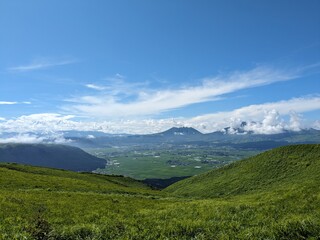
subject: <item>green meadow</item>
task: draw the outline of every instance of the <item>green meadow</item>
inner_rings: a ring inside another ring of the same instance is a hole
[[[42,168],[13,164],[0,164],[0,239],[138,239],[270,239],[320,239],[320,145],[299,145],[278,148],[178,182],[161,191],[153,190],[139,181],[124,177],[72,172],[46,168]]]

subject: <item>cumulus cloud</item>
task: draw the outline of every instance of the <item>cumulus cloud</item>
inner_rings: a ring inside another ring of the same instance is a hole
[[[320,120],[316,120],[312,125],[312,128],[319,130],[320,130]]]
[[[289,126],[290,130],[295,131],[299,131],[303,128],[302,123],[302,115],[300,114],[295,113],[297,112],[292,111],[290,114],[290,119]]]
[[[270,111],[265,111],[264,115],[261,120],[255,121],[245,121],[246,124],[243,127],[241,125],[240,122],[243,123],[244,119],[238,119],[241,120],[237,123],[239,124],[234,124],[233,127],[235,129],[233,133],[237,135],[237,129],[242,127],[242,128],[245,132],[252,132],[258,134],[275,134],[283,132],[285,130],[287,130],[286,127],[287,126],[283,119],[280,118],[279,112],[274,109]]]
[[[253,132],[259,134],[273,134],[280,133],[286,130],[293,131],[298,131],[304,128],[312,127],[314,126],[304,124],[301,113],[318,110],[320,110],[320,97],[316,96],[310,97],[293,98],[293,99],[256,105],[252,105],[229,111],[220,112],[212,114],[208,114],[188,119],[184,119],[184,125],[194,127],[203,132],[210,132],[222,130],[226,127],[231,127],[229,134],[232,133],[232,129],[236,129],[243,126],[241,126],[243,122],[248,123],[242,128],[248,132]],[[289,116],[290,120],[288,122],[284,120],[284,116]]]
[[[196,117],[190,120],[193,123],[200,123],[207,126],[218,126],[222,127],[220,123],[230,122],[230,119],[240,119],[243,121],[263,121],[267,114],[268,118],[265,120],[265,124],[271,123],[277,118],[275,115],[271,116],[268,116],[271,113],[275,114],[274,111],[283,116],[292,114],[293,112],[300,113],[312,111],[320,109],[320,96],[315,96],[313,97],[306,97],[294,98],[289,100],[285,100],[277,102],[273,102],[256,105],[251,105],[247,106],[231,111],[220,112],[212,114],[208,114]],[[294,120],[290,123],[293,124]]]
[[[248,122],[246,126],[245,125],[244,130],[258,134],[275,134],[283,132],[285,130],[292,130],[280,116],[278,112],[274,109],[273,110],[266,112],[262,121],[260,122]]]
[[[141,86],[126,85],[123,78],[113,78],[114,84],[106,86],[100,86],[92,84],[86,85],[97,90],[107,90],[103,93],[98,95],[89,95],[77,97],[67,100],[71,103],[63,108],[70,112],[81,113],[84,115],[105,118],[116,118],[142,116],[152,116],[167,111],[187,106],[193,104],[221,99],[222,95],[243,89],[256,87],[282,81],[292,80],[298,77],[297,72],[289,71],[283,71],[276,69],[263,67],[259,67],[246,72],[237,72],[227,75],[204,79],[200,85],[183,87],[176,89],[168,89],[156,90],[145,88],[141,88]]]
[[[202,116],[195,118],[189,120],[189,126],[196,126],[200,129],[202,128],[206,132],[218,131],[220,130],[226,132],[225,127],[230,127],[227,131],[228,134],[241,134],[245,133],[266,134],[276,134],[281,133],[285,131],[299,131],[303,129],[313,127],[312,125],[308,125],[303,122],[302,115],[295,112],[291,110],[289,113],[284,112],[281,114],[275,108],[271,110],[267,108],[265,110],[263,105],[259,105],[260,111],[257,111],[247,116],[243,114],[237,115],[240,109],[234,111],[228,112],[224,112],[225,114],[222,119],[220,114],[208,116]],[[285,121],[284,118],[285,116],[289,116],[289,121]],[[303,102],[308,103],[308,99]],[[290,106],[290,101],[288,101],[288,106]],[[204,122],[203,118],[207,119]],[[282,101],[281,104],[285,104]],[[320,110],[320,107],[316,108]]]

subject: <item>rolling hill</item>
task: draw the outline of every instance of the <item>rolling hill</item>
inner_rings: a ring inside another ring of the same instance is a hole
[[[319,168],[320,144],[317,145],[301,145],[282,147],[230,165],[226,167],[187,179],[177,183],[160,192],[151,189],[139,181],[119,176],[108,176],[89,173],[79,173],[61,170],[8,163],[0,163],[0,239],[24,239],[28,240],[41,239],[63,239],[171,239],[175,240],[206,239],[218,240],[223,239],[282,239],[286,240],[299,239],[320,239],[320,187]]]
[[[168,187],[165,191],[182,196],[195,197],[213,197],[237,195],[259,192],[285,191],[289,188],[292,189],[307,188],[311,189],[315,188],[319,192],[320,174],[320,144],[312,144],[308,145],[295,145],[282,147],[265,152],[253,157],[233,163],[224,167],[180,181]]]
[[[35,189],[48,191],[61,191],[84,192],[115,193],[137,193],[141,194],[145,191],[149,190],[149,187],[141,182],[127,177],[112,175],[102,175],[91,173],[78,173],[70,171],[26,165],[11,163],[0,163],[0,178],[1,188],[4,190],[26,190]]]
[[[106,160],[95,157],[78,148],[69,146],[52,144],[0,144],[0,162],[11,162],[31,165],[36,166],[48,167],[62,169],[76,171],[92,171],[98,168],[105,168]]]

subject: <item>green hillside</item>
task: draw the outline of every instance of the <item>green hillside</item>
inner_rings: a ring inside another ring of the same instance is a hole
[[[117,193],[146,194],[151,192],[150,188],[141,182],[127,177],[107,175],[101,175],[89,173],[78,173],[69,171],[23,165],[11,163],[0,163],[0,182],[2,190],[13,190],[17,191],[26,190],[28,191],[33,190],[39,190],[62,192],[66,192],[70,191],[74,192],[97,193]]]
[[[173,239],[177,240],[198,239],[221,240],[226,239],[268,239],[272,240],[283,239],[320,239],[320,192],[319,165],[320,145],[302,145],[279,148],[215,171],[182,181],[161,192],[150,189],[140,182],[132,179],[118,176],[106,176],[87,173],[80,173],[15,164],[0,164],[0,239],[27,239],[68,240],[79,239],[93,240],[116,239]]]
[[[210,171],[206,173],[186,179],[168,187],[165,191],[179,195],[194,197],[215,197],[264,192],[278,192],[302,188],[309,192],[310,189],[319,191],[320,185],[320,144],[314,144],[312,145],[297,145],[281,147],[241,161],[235,162],[219,169]]]
[[[0,144],[0,162],[11,162],[25,164],[29,164],[35,166],[49,167],[62,169],[76,171],[92,171],[98,168],[104,168],[106,163],[105,159],[98,158],[87,153],[79,148],[64,145],[52,144]]]

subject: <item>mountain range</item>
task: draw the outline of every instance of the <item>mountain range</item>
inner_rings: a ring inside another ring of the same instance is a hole
[[[178,128],[174,127],[163,132],[153,134],[141,135],[110,135],[92,132],[88,135],[84,136],[79,136],[79,133],[72,135],[65,135],[68,144],[75,146],[89,148],[97,148],[115,146],[149,146],[149,147],[169,144],[172,145],[180,145],[191,144],[195,146],[204,146],[202,145],[215,146],[227,145],[237,148],[251,148],[261,150],[265,150],[286,145],[302,143],[320,143],[320,130],[311,129],[298,131],[286,131],[276,134],[255,134],[251,132],[246,132],[242,129],[235,129],[227,128],[222,131],[204,134],[193,128],[187,127]],[[242,126],[246,126],[244,122]]]
[[[264,150],[279,146],[287,145],[293,143],[316,143],[320,142],[320,130],[312,129],[297,129],[296,131],[283,129],[277,129],[276,134],[269,130],[269,134],[254,132],[252,127],[263,123],[247,122],[242,122],[234,126],[229,126],[217,131],[205,134],[191,127],[174,127],[162,132],[150,134],[111,134],[98,131],[85,131],[73,130],[53,132],[49,131],[43,132],[28,132],[24,133],[10,132],[0,132],[0,143],[58,143],[65,144],[82,148],[96,148],[117,146],[156,146],[162,144],[171,144],[175,145],[188,144],[198,145],[229,144],[242,148],[245,144],[252,143],[251,146],[259,145],[258,148]]]

